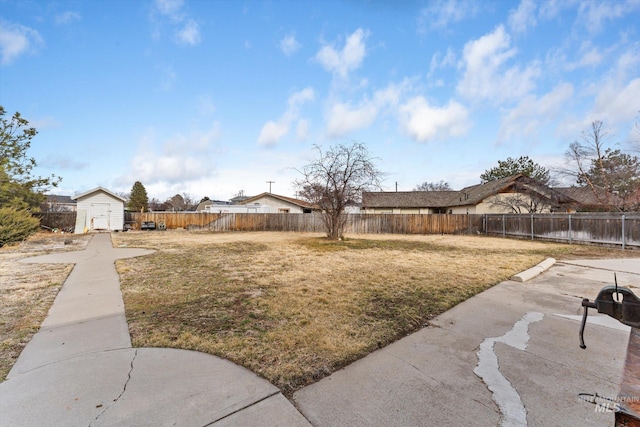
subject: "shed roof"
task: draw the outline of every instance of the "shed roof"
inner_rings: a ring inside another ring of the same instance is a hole
[[[126,203],[126,199],[102,187],[97,187],[93,189],[76,195],[71,199],[76,200],[86,197],[94,193],[101,192],[103,192]]]

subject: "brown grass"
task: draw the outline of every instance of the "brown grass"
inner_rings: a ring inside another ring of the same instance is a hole
[[[79,250],[85,248],[88,241],[87,236],[79,236],[43,233],[38,233],[19,245],[9,246],[0,248],[0,379],[4,379],[17,359],[24,347],[38,330],[59,290],[72,268],[72,265],[54,264],[32,265],[19,263],[18,260],[29,256],[38,255],[59,251]]]
[[[551,256],[558,258],[633,256],[620,250],[481,237],[447,236],[361,235],[339,242],[329,242],[319,234],[283,233],[194,233],[170,231],[113,234],[116,246],[146,247],[159,250],[151,256],[118,262],[127,316],[134,346],[176,347],[207,352],[229,359],[250,369],[272,382],[287,394],[322,377],[370,352],[428,324],[430,319],[467,298]]]

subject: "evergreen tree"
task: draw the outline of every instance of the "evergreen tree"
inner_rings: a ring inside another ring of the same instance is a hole
[[[130,211],[138,212],[141,211],[149,211],[149,201],[146,189],[140,181],[136,181],[133,185],[129,198],[129,202],[128,207]]]
[[[425,182],[417,186],[413,191],[451,191],[452,189],[447,181],[442,180],[438,182]]]
[[[28,156],[27,152],[31,145],[31,141],[37,134],[36,128],[28,127],[28,121],[17,112],[9,119],[4,118],[6,112],[3,106],[0,106],[0,207],[9,207],[20,209],[37,210],[44,199],[43,193],[51,187],[56,187],[61,178],[53,176],[46,178],[33,175],[33,168],[37,166],[35,159]]]
[[[483,183],[519,174],[529,177],[548,185],[550,181],[550,170],[536,163],[527,156],[522,156],[516,159],[510,157],[503,161],[499,160],[498,162],[498,166],[487,170],[482,174],[480,176],[481,182]]]
[[[9,119],[4,118],[6,111],[0,104],[0,247],[23,240],[39,229],[39,220],[33,217],[33,213],[38,211],[41,203],[44,199],[43,193],[51,187],[58,184],[60,178],[53,176],[46,178],[33,175],[33,168],[37,166],[35,159],[28,156],[27,152],[30,147],[31,141],[37,133],[36,129],[28,126],[28,121],[17,112]]]

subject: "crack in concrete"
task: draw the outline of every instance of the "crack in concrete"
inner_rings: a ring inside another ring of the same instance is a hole
[[[207,427],[215,425],[216,423],[229,417],[246,409],[256,405],[276,395],[280,394],[280,390],[278,390],[258,400],[237,409],[204,425],[203,427]]]
[[[89,427],[93,425],[111,408],[116,404],[126,391],[131,378],[132,373],[134,368],[134,363],[137,357],[138,353],[138,349],[135,350],[133,357],[130,363],[130,367],[127,378],[123,387],[123,389],[119,395],[113,400],[111,404],[107,405],[94,419],[89,425]]]
[[[473,372],[484,381],[487,387],[492,393],[492,398],[498,406],[501,416],[501,426],[527,426],[526,410],[520,396],[511,383],[500,373],[498,358],[494,350],[495,343],[500,342],[520,350],[526,350],[530,337],[528,333],[529,324],[544,319],[544,314],[536,312],[528,312],[519,321],[515,323],[512,329],[499,337],[486,338],[481,344],[477,353],[478,363]]]

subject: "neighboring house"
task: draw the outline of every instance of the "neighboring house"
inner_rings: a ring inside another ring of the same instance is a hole
[[[250,197],[243,195],[238,195],[230,199],[230,204],[239,204]]]
[[[482,184],[467,187],[459,191],[423,191],[401,192],[364,192],[362,198],[362,213],[434,214],[438,213],[457,214],[514,213],[514,209],[509,207],[510,203],[516,199],[523,213],[529,212],[523,206],[536,206],[536,212],[564,211],[575,202],[562,193],[523,175],[519,174],[513,176],[492,181]]]
[[[54,195],[46,195],[46,198],[42,205],[42,210],[46,212],[75,212],[77,208],[77,203],[70,196]]]
[[[257,204],[242,205],[222,204],[213,204],[206,207],[205,212],[216,213],[277,213],[277,210],[269,206]]]
[[[312,213],[313,207],[309,202],[265,192],[256,196],[245,199],[239,203],[243,205],[255,205],[268,206],[273,213]]]
[[[102,187],[98,187],[89,191],[79,194],[72,198],[77,201],[77,213],[75,230],[76,234],[81,234],[89,231],[98,230],[119,231],[123,230],[124,222],[124,207],[125,199]]]
[[[640,210],[640,187],[635,194],[631,194],[624,200],[617,195],[612,193],[608,193],[603,189],[595,189],[595,192],[590,186],[583,186],[581,187],[561,187],[556,189],[568,197],[574,200],[573,210],[580,212],[605,212],[618,209],[625,211],[635,211]]]
[[[195,209],[196,212],[207,212],[211,210],[207,207],[209,207],[213,205],[220,206],[230,205],[229,204],[229,203],[224,201],[214,200],[206,200],[201,202],[200,202]]]
[[[598,198],[590,187],[583,186],[585,187],[560,187],[555,189],[561,192],[575,201],[574,205],[572,207],[574,211],[584,211],[589,212],[607,210],[606,208],[603,208],[602,201],[607,200],[606,195],[602,194]]]

